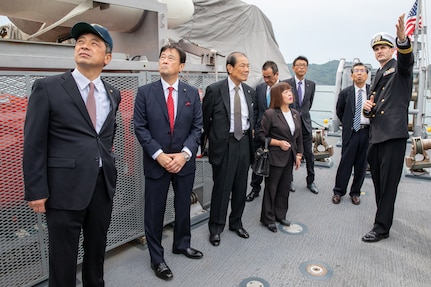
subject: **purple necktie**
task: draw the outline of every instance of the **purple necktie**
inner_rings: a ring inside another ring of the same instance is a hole
[[[298,84],[297,90],[298,94],[298,98],[299,106],[302,106],[303,97],[302,86],[302,81],[299,81]]]

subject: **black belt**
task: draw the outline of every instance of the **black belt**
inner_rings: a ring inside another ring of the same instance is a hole
[[[357,131],[354,130],[352,126],[353,131],[357,132],[362,129],[367,129],[371,126],[366,124],[361,124],[359,130]]]
[[[243,130],[242,133],[243,137],[245,135],[247,135],[249,134],[249,130]],[[234,136],[234,133],[229,133],[230,136]]]

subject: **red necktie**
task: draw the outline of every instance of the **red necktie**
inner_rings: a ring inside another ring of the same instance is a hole
[[[169,92],[167,100],[167,106],[169,119],[171,135],[173,133],[174,129],[174,103],[173,99],[172,92],[174,89],[173,87],[168,87]]]
[[[89,92],[87,98],[86,104],[87,110],[89,114],[94,127],[95,129],[96,127],[96,104],[94,94],[94,90],[95,86],[93,82],[90,82],[89,85]]]

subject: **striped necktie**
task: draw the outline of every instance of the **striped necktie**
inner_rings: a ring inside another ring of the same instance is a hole
[[[362,89],[359,89],[356,102],[354,119],[353,126],[353,127],[356,132],[360,129],[361,121],[362,103]]]

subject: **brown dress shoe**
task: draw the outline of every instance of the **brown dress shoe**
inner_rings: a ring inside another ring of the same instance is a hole
[[[332,202],[335,204],[339,204],[341,200],[341,199],[340,195],[334,194],[332,198]]]
[[[351,200],[354,205],[358,205],[360,204],[360,200],[359,196],[357,196],[355,195],[351,197]]]

